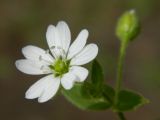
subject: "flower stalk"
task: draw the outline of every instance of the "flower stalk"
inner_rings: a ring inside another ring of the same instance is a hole
[[[116,107],[119,101],[119,92],[121,91],[123,75],[123,66],[126,53],[126,49],[128,45],[128,43],[132,41],[135,37],[137,37],[138,34],[140,29],[139,21],[136,15],[135,10],[131,10],[126,12],[119,18],[116,30],[116,34],[117,36],[121,42],[119,57],[117,69],[117,75],[115,89],[114,106]],[[126,119],[123,113],[121,112],[117,112],[117,116],[118,115],[120,120],[126,120]]]
[[[126,50],[128,42],[127,41],[123,41],[122,43],[121,41],[120,51],[118,63],[117,74],[116,83],[115,90],[115,94],[114,105],[117,105],[118,101],[118,97],[120,96],[118,96],[121,89],[122,84],[123,72],[123,67],[126,51]],[[121,112],[117,112],[117,114],[120,120],[126,120],[126,119],[123,113]]]
[[[118,112],[117,114],[120,120],[126,120],[126,119],[123,113],[122,112]]]
[[[122,84],[123,72],[123,65],[125,57],[127,45],[129,43],[126,41],[122,41],[124,42],[121,42],[120,52],[119,57],[117,71],[116,85],[115,88],[115,106],[117,104],[118,100],[118,94],[121,89]]]

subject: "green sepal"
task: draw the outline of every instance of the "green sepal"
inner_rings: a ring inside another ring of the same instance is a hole
[[[101,66],[98,62],[97,60],[94,60],[92,64],[91,77],[91,83],[92,83],[95,90],[95,92],[94,90],[95,94],[99,94],[101,92],[104,82],[104,78],[103,71]]]
[[[112,103],[107,99],[105,98],[110,94],[112,94],[114,90],[110,87],[109,86],[105,86],[104,90],[103,88],[102,90],[102,94],[100,95],[95,97],[95,96],[91,94],[95,91],[94,90],[92,86],[92,84],[88,83],[84,83],[86,84],[75,84],[73,88],[70,90],[64,90],[63,88],[62,93],[66,98],[66,99],[72,103],[74,105],[79,108],[83,110],[105,110],[111,107],[112,105]],[[109,90],[109,94],[107,93]],[[112,98],[111,97],[107,97],[108,98]],[[114,95],[110,95],[113,96],[114,96]],[[105,97],[104,95],[105,93]]]
[[[140,94],[129,90],[121,90],[119,93],[118,97],[118,101],[116,105],[113,107],[113,111],[123,112],[126,111],[135,110],[140,107],[144,105],[145,104],[149,103],[149,100],[144,97]]]

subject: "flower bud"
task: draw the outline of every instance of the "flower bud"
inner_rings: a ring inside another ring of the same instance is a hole
[[[116,30],[116,34],[118,38],[122,41],[126,41],[127,42],[133,40],[138,34],[140,30],[139,20],[138,19],[136,15],[135,10],[132,10],[125,12],[120,18],[118,22],[118,24]]]

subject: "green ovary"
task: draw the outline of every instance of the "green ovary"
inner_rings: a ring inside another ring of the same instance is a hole
[[[53,64],[49,66],[51,70],[53,70],[55,76],[58,77],[56,76],[61,76],[66,73],[68,72],[69,68],[69,62],[65,60],[63,60],[60,58],[56,60]]]

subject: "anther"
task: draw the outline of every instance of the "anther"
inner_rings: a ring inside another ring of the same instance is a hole
[[[42,61],[42,56],[40,55],[39,57],[39,61]]]
[[[58,58],[58,55],[54,52],[56,51],[54,51],[56,47],[55,46],[51,46],[50,49],[52,53],[55,58]]]
[[[62,57],[66,57],[66,56],[65,52],[63,48],[59,46],[57,46],[57,50],[58,48],[60,52]]]
[[[49,54],[49,50],[47,49],[45,52],[45,54]]]
[[[53,59],[49,53],[49,49],[48,48],[45,52],[46,55],[48,55],[48,58],[49,56],[52,61]]]
[[[55,46],[51,46],[50,49],[55,49]]]
[[[43,64],[40,68],[40,70],[44,70],[44,66]]]
[[[51,64],[51,62],[47,60],[45,60],[41,55],[39,57],[39,61],[42,61],[48,64]]]
[[[43,65],[40,67],[40,71],[41,69],[45,75],[46,74],[50,72],[49,71],[48,67],[47,67]]]

